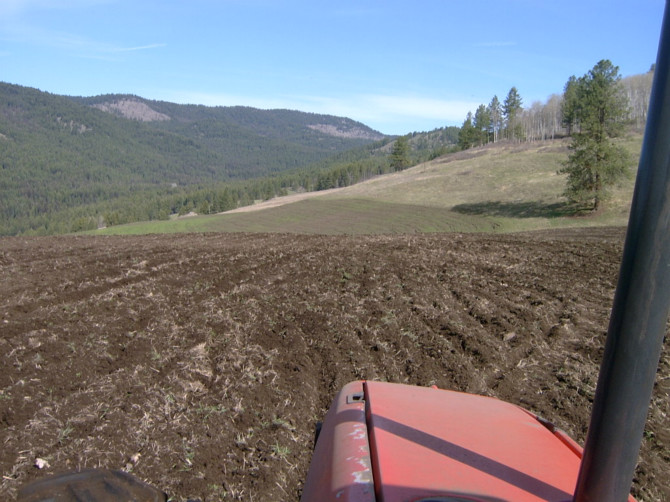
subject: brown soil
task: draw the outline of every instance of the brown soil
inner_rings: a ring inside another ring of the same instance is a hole
[[[298,500],[310,459],[314,428],[339,388],[353,379],[377,379],[440,387],[495,396],[523,406],[555,423],[580,442],[584,441],[624,238],[621,228],[503,236],[448,235],[346,237],[230,234],[111,237],[8,238],[0,240],[0,468],[2,472],[0,499],[13,498],[21,485],[51,473],[93,467],[127,470],[170,494],[174,500]],[[670,500],[670,435],[669,430],[670,354],[663,353],[633,491],[640,501]]]

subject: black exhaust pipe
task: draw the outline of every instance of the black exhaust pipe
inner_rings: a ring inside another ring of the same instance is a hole
[[[655,70],[648,116],[618,282],[588,433],[573,502],[625,502],[628,497],[638,457],[657,369],[664,338],[670,305],[670,21],[669,4],[666,0],[666,5]]]

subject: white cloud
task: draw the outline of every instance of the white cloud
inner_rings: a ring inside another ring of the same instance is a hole
[[[40,11],[63,10],[75,10],[113,3],[118,0],[0,0],[0,38],[11,41],[63,48],[87,48],[99,51],[115,52],[111,49],[120,49],[109,45],[96,42],[73,34],[40,28],[34,21],[35,16]]]
[[[30,5],[35,3],[30,0],[3,0],[0,4],[0,20],[12,17],[26,10]]]
[[[146,50],[160,48],[168,46],[164,43],[153,43],[155,44],[150,44],[142,46],[125,48],[121,47],[110,49],[113,52],[126,52]]]
[[[496,41],[492,42],[486,42],[478,43],[474,44],[474,47],[507,47],[516,46],[517,44],[516,42],[510,41]]]
[[[469,111],[474,111],[480,104],[475,102],[405,95],[362,94],[343,97],[311,96],[293,96],[257,97],[220,93],[168,91],[161,91],[159,96],[151,96],[155,99],[161,99],[180,103],[199,104],[210,106],[247,106],[263,109],[292,109],[315,113],[342,116],[354,119],[387,134],[403,134],[413,131],[424,131],[448,125],[460,125]]]
[[[394,134],[402,134],[412,131],[430,130],[442,126],[462,123],[468,111],[474,111],[479,103],[465,101],[423,97],[411,95],[395,95],[363,94],[346,97],[294,97],[291,108],[318,113],[329,114],[348,117],[364,123],[385,133]]]
[[[389,96],[373,95],[366,97],[371,107],[375,112],[383,115],[413,117],[419,117],[433,119],[440,119],[448,121],[462,120],[468,111],[472,110],[478,106],[478,104],[471,102],[455,100],[449,100],[434,98],[428,98],[413,96]]]
[[[18,13],[33,9],[42,9],[46,10],[59,9],[67,9],[101,5],[112,3],[117,0],[3,0],[0,3],[0,14],[7,12],[10,13]]]
[[[162,48],[168,45],[164,43],[154,43],[138,46],[132,46],[128,47],[111,43],[99,41],[77,34],[46,29],[21,22],[17,22],[4,26],[4,29],[0,29],[0,38],[18,43],[44,47],[65,51],[72,55],[85,58],[108,60],[112,61],[119,60],[121,54],[125,53]]]
[[[299,109],[295,106],[290,106],[289,101],[279,98],[262,98],[245,96],[222,93],[213,93],[189,91],[161,90],[154,93],[147,91],[152,94],[151,98],[183,104],[192,104],[210,106],[247,106],[262,109],[280,109],[282,108]]]

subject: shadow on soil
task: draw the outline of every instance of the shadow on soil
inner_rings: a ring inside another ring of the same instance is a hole
[[[563,203],[559,203],[547,204],[540,201],[522,202],[512,202],[489,201],[479,203],[455,205],[451,210],[463,214],[485,216],[492,216],[516,218],[552,218],[568,216],[574,214],[574,209]]]

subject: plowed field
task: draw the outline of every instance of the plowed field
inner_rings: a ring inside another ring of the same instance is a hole
[[[555,423],[580,442],[584,440],[616,281],[624,234],[620,228],[501,236],[456,234],[352,237],[229,234],[111,237],[8,238],[0,240],[0,440],[1,499],[12,499],[21,485],[51,473],[94,466],[128,470],[179,500],[298,500],[311,455],[315,421],[321,419],[339,387],[354,379],[377,379],[446,388],[494,396],[519,404]],[[670,355],[665,345],[633,490],[640,501],[670,500]]]

